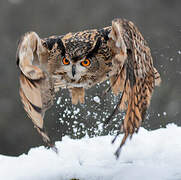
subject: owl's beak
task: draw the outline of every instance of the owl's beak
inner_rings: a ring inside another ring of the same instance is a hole
[[[73,63],[72,68],[72,76],[74,77],[76,73],[76,67]]]

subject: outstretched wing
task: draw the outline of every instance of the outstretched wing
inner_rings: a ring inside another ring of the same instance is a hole
[[[117,19],[112,22],[112,29],[109,35],[109,45],[114,54],[113,62],[113,66],[119,66],[118,71],[116,75],[112,76],[110,80],[113,92],[117,95],[120,92],[122,92],[122,96],[118,105],[121,110],[126,110],[126,114],[122,124],[121,129],[124,133],[124,136],[119,148],[115,153],[118,158],[120,150],[123,145],[128,137],[132,137],[133,133],[138,131],[142,121],[144,120],[146,112],[149,106],[151,98],[155,85],[159,85],[160,81],[161,81],[160,76],[156,69],[154,68],[151,54],[150,49],[141,34],[132,22],[125,20]]]
[[[48,136],[45,131],[43,120],[44,116],[46,110],[52,106],[53,102],[53,96],[54,92],[53,85],[52,81],[47,72],[45,66],[42,69],[44,62],[46,65],[47,58],[47,54],[46,49],[42,45],[41,40],[35,32],[29,32],[23,37],[19,44],[17,54],[17,64],[21,70],[20,79],[20,94],[22,102],[26,111],[28,115],[32,120],[35,127],[43,138],[43,139],[50,147],[54,147]]]

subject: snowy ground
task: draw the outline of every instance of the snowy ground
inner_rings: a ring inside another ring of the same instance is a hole
[[[140,130],[138,134],[134,135],[133,139],[127,142],[126,146],[123,147],[119,160],[116,160],[113,154],[119,144],[118,139],[114,145],[109,144],[113,138],[112,136],[108,136],[92,138],[84,138],[80,140],[72,140],[67,137],[64,138],[62,142],[57,142],[56,145],[59,150],[59,155],[55,154],[52,150],[48,150],[43,147],[32,148],[27,155],[24,154],[18,157],[9,157],[0,155],[0,180],[68,180],[74,178],[82,180],[181,180],[181,127],[172,124],[167,126],[167,128],[163,128],[153,131],[148,131],[142,128]]]

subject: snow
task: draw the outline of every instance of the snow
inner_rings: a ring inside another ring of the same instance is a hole
[[[97,96],[96,95],[93,99],[96,103],[100,103],[100,98]]]
[[[73,111],[74,115],[78,114],[80,111],[80,109],[78,108]]]
[[[178,52],[179,56],[181,54],[181,50],[179,50]]]
[[[60,152],[57,154],[52,151],[45,148],[43,146],[30,149],[27,155],[23,154],[18,157],[11,157],[0,155],[0,180],[68,180],[75,178],[82,180],[181,180],[181,127],[171,124],[164,128],[158,129],[153,131],[149,131],[143,128],[140,129],[139,133],[134,135],[131,141],[129,139],[122,150],[118,160],[115,159],[114,153],[120,142],[122,135],[119,136],[116,142],[112,146],[111,141],[114,136],[106,136],[90,138],[86,137],[79,140],[73,140],[65,136],[61,142],[56,142],[56,145]]]
[[[59,105],[61,101],[61,97],[58,97],[57,102],[55,102]]]

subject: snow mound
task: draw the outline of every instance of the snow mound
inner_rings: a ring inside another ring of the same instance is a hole
[[[107,136],[91,138],[84,138],[80,140],[73,140],[67,137],[63,138],[62,142],[56,142],[56,145],[59,150],[59,155],[55,154],[54,152],[43,147],[33,148],[29,151],[27,155],[24,154],[18,157],[11,157],[0,155],[0,179],[3,180],[69,180],[73,178],[84,180],[160,180],[181,180],[181,127],[171,124],[167,126],[167,127],[152,131],[148,131],[143,128],[140,129],[139,133],[134,135],[131,141],[127,141],[121,152],[120,157],[117,161],[115,158],[114,153],[120,142],[122,135],[118,138],[115,144],[111,145],[112,136]]]

